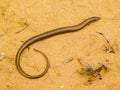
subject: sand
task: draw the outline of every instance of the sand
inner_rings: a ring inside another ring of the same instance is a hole
[[[120,90],[120,49],[119,51],[120,43],[120,0],[0,0],[0,55],[1,53],[0,60],[0,90]],[[32,74],[38,74],[44,70],[45,66],[45,60],[42,55],[32,49],[34,48],[41,51],[45,53],[49,59],[51,65],[49,70],[47,74],[41,78],[35,79],[29,79],[24,77],[17,71],[15,63],[15,57],[17,52],[19,48],[23,43],[25,41],[33,36],[56,28],[68,26],[75,25],[90,17],[94,17],[92,16],[97,16],[101,18],[100,20],[90,24],[80,31],[76,32],[63,34],[59,35],[37,42],[33,44],[27,49],[22,53],[21,60],[21,66],[27,73]],[[79,63],[78,60],[79,59],[93,66],[99,66],[99,62],[105,64],[108,69],[107,71],[103,70],[100,72],[102,79],[100,80],[97,76],[89,84],[87,81],[90,76],[82,75],[79,72],[84,66]],[[111,46],[116,53],[112,53],[105,49],[106,46],[108,49],[108,44],[102,36],[95,32],[101,32],[109,41]],[[67,60],[72,58],[74,59],[66,64]]]

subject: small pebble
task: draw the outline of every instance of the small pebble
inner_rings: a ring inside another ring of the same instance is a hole
[[[63,89],[64,87],[64,85],[61,85],[60,88]]]
[[[1,61],[4,57],[5,53],[3,52],[1,53],[0,54],[0,59]]]

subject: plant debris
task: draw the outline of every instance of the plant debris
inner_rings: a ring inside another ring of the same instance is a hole
[[[72,61],[74,59],[71,57],[67,59],[62,62],[61,63],[59,66],[63,65]]]
[[[104,38],[108,45],[106,47],[105,45],[105,50],[103,50],[109,53],[115,53],[115,52],[109,41],[110,40],[106,40],[108,39],[102,34],[104,33],[99,32],[95,32],[99,34]]]
[[[55,67],[59,67],[71,62],[72,60],[73,62],[73,57],[70,57],[60,63],[59,65],[53,66]]]
[[[100,81],[101,79],[102,81],[102,78],[100,73],[102,70],[106,70],[104,71],[108,70],[108,69],[104,63],[97,63],[100,65],[96,67],[94,67],[89,64],[84,62],[79,59],[78,58],[79,63],[84,66],[85,66],[85,68],[81,68],[81,70],[79,72],[80,74],[90,76],[87,81],[89,83],[91,83],[93,80],[92,79],[98,76]]]
[[[22,22],[20,22],[18,23],[22,26],[20,27],[24,27],[22,29],[16,32],[17,33],[19,33],[26,29],[30,24],[26,21]]]

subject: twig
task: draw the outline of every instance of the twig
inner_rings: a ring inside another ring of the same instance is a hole
[[[72,61],[73,59],[73,57],[71,57],[67,59],[62,62],[59,66],[63,65]]]
[[[20,30],[15,33],[17,34],[21,32],[27,28],[30,24],[25,24],[27,25]]]
[[[92,68],[90,64],[83,62],[79,59],[78,58],[78,62],[82,65],[87,67],[88,68]]]
[[[57,65],[53,67],[59,67],[66,64],[71,62],[72,60],[73,62],[73,57],[71,57],[67,59],[62,62],[58,65]]]
[[[102,34],[104,33],[99,32],[95,32],[99,34],[104,38],[108,45],[108,47],[105,47],[105,51],[109,53],[115,53],[115,52],[109,41],[110,40],[106,40],[108,39]]]

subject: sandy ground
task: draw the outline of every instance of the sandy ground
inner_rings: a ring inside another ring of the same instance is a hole
[[[4,57],[0,61],[0,90],[120,90],[120,49],[119,51],[120,43],[120,0],[0,0],[0,49],[1,57],[4,52]],[[15,64],[15,57],[18,50],[22,43],[31,37],[38,34],[57,28],[66,26],[75,25],[92,16],[97,16],[102,18],[100,20],[89,25],[82,30],[77,32],[64,34],[56,36],[50,38],[45,40],[39,41],[33,44],[22,54],[21,63],[22,66],[25,71],[30,74],[36,74],[41,73],[45,66],[45,61],[43,57],[38,53],[32,50],[35,48],[44,52],[48,56],[51,66],[48,72],[44,77],[37,79],[29,79],[22,76],[17,70]],[[82,75],[77,71],[84,67],[78,62],[78,58],[89,64],[93,66],[98,66],[98,62],[104,63],[110,69],[107,72],[103,71],[101,72],[102,80],[99,80],[99,78],[95,78],[91,83],[86,82],[90,76]],[[95,32],[100,32],[104,34],[105,37],[109,40],[110,44],[116,53],[112,53],[104,51],[106,45],[108,48],[108,45],[102,36]],[[60,64],[70,58],[74,58],[70,63]]]

